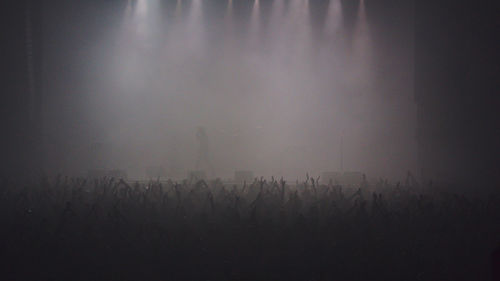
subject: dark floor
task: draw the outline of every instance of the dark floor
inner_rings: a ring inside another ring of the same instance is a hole
[[[344,187],[310,181],[293,186],[281,181],[260,181],[238,186],[225,186],[219,182],[148,183],[131,186],[121,181],[106,179],[95,181],[60,178],[33,184],[4,181],[0,186],[1,259],[0,269],[4,280],[491,280],[491,256],[500,241],[500,198],[498,194],[462,195],[449,187],[411,184],[393,185],[382,182],[354,187]]]

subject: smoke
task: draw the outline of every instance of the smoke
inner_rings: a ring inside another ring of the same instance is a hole
[[[331,0],[327,7],[324,20],[316,26],[310,14],[311,7],[308,0],[274,0],[268,8],[257,0],[252,2],[245,17],[236,17],[235,9],[240,7],[230,0],[218,11],[208,8],[209,2],[200,0],[178,1],[173,6],[157,0],[128,1],[120,15],[118,23],[95,36],[92,45],[107,46],[85,55],[90,71],[99,69],[98,78],[88,78],[83,82],[100,94],[93,95],[83,110],[93,116],[86,119],[95,129],[93,135],[81,141],[82,151],[92,143],[105,143],[110,151],[100,164],[102,168],[126,169],[132,177],[142,177],[147,166],[163,166],[171,177],[181,177],[195,168],[197,145],[195,135],[197,126],[203,126],[207,130],[211,160],[218,176],[230,177],[235,170],[251,170],[259,175],[270,176],[303,177],[306,172],[315,173],[339,170],[341,134],[344,139],[344,170],[382,174],[402,163],[393,163],[383,171],[369,161],[377,147],[372,147],[370,142],[379,125],[374,120],[377,99],[373,84],[372,47],[364,3],[360,2],[353,36],[346,36],[350,31],[345,29],[343,10],[340,0]],[[83,161],[76,170],[84,170],[93,164]],[[315,26],[320,28],[319,36],[314,36]]]

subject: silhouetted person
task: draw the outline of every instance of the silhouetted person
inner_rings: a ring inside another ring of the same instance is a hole
[[[198,127],[197,131],[196,136],[198,143],[198,153],[196,165],[196,169],[198,170],[203,166],[204,166],[209,169],[209,171],[212,175],[216,175],[210,161],[209,156],[209,148],[208,137],[205,131],[204,127]]]

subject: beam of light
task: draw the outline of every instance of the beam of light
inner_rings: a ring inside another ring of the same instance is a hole
[[[188,28],[192,29],[199,28],[198,24],[201,24],[202,20],[202,0],[192,0],[188,17]]]
[[[366,15],[365,2],[364,0],[360,0],[355,28],[353,37],[352,48],[352,60],[353,74],[352,78],[356,80],[358,85],[363,86],[361,85],[369,86],[371,79],[370,73],[371,67],[371,38]]]
[[[232,49],[234,44],[234,39],[233,12],[233,0],[228,0],[226,11],[224,18],[224,53],[228,53],[233,50]]]
[[[116,53],[116,82],[118,86],[126,92],[132,89],[137,92],[144,82],[147,70],[157,66],[152,64],[153,60],[154,51],[161,41],[162,35],[159,33],[164,31],[161,26],[160,0],[136,0],[138,1],[129,0],[125,9],[124,18],[122,29],[119,35]]]
[[[364,0],[360,0],[359,9],[358,7],[357,21],[355,29],[355,38],[358,38],[359,40],[363,40],[367,43],[368,43],[369,37],[369,30],[366,13],[365,2]]]
[[[190,50],[196,52],[203,50],[203,38],[204,34],[203,21],[202,4],[202,0],[192,0],[188,16],[186,30],[186,34],[188,41],[186,47]]]
[[[120,33],[120,40],[124,39],[124,38],[132,32],[131,30],[133,25],[132,24],[133,15],[134,9],[133,0],[128,0],[124,11]]]
[[[147,15],[148,7],[148,0],[137,0],[136,8],[135,9],[135,13],[137,17],[144,17]]]
[[[357,17],[357,21],[355,27],[353,39],[353,51],[362,56],[365,57],[369,55],[370,45],[370,37],[368,24],[366,15],[365,6],[365,0],[360,0]]]
[[[342,8],[340,0],[330,0],[326,17],[324,29],[324,33],[325,41],[335,40],[342,28],[343,17],[342,12]]]
[[[140,37],[140,40],[144,40],[150,35],[150,31],[148,28],[148,17],[147,19],[148,1],[146,0],[139,0],[136,2],[136,6],[133,15],[133,23],[138,36]]]
[[[233,2],[232,0],[228,0],[228,2],[225,16],[227,20],[228,19],[232,19],[233,13]]]
[[[153,41],[157,40],[160,27],[161,18],[160,9],[160,0],[137,0],[135,7],[132,14],[131,26],[133,31],[136,34],[131,34],[131,36],[135,36],[137,42],[144,47],[148,48],[152,46],[154,42]]]
[[[177,21],[179,21],[182,15],[182,0],[177,0],[176,5],[175,11],[175,15],[174,16]]]
[[[260,9],[259,0],[254,0],[254,3],[251,15],[251,16],[248,34],[249,33],[248,39],[249,41],[249,45],[252,50],[254,50],[258,48],[260,41]]]
[[[224,22],[226,35],[231,36],[232,36],[233,28],[233,0],[228,0],[228,2],[226,12],[224,16],[225,18]]]
[[[127,3],[125,10],[124,17],[125,20],[129,20],[132,15],[133,9],[133,7],[132,0],[128,0]]]
[[[301,7],[299,16],[300,30],[299,28],[298,39],[300,43],[298,46],[300,48],[298,49],[299,53],[307,56],[312,44],[312,37],[310,18],[310,13],[309,0],[302,0]]]
[[[277,48],[282,39],[283,33],[282,29],[283,25],[284,18],[283,13],[284,15],[284,0],[274,0],[273,2],[270,20],[267,37],[268,43],[271,48]]]
[[[319,51],[317,55],[314,59],[317,60],[317,64],[321,66],[319,69],[329,69],[329,71],[325,71],[317,74],[322,75],[331,75],[332,72],[336,72],[334,79],[338,79],[338,81],[342,81],[341,73],[337,69],[343,69],[342,62],[345,56],[341,54],[343,44],[343,21],[342,6],[340,0],[330,0],[323,28]]]
[[[180,54],[182,54],[183,46],[187,44],[187,38],[188,38],[186,30],[186,22],[183,16],[184,10],[183,0],[177,0],[173,16],[171,23],[170,28],[166,37],[165,44],[162,53],[164,58],[180,60],[181,58]]]
[[[289,56],[286,60],[287,62],[296,63],[306,67],[310,61],[308,55],[312,43],[309,7],[309,0],[293,0],[291,1],[286,21],[285,32],[285,41],[287,51]]]

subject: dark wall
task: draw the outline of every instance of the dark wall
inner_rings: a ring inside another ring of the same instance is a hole
[[[499,27],[496,18],[498,11],[491,1],[483,1],[479,4],[472,1],[441,1],[416,1],[415,6],[415,99],[418,105],[418,123],[417,136],[419,143],[419,156],[423,174],[427,177],[458,182],[498,181],[500,172],[499,163],[499,133],[498,114],[499,102],[497,77],[499,72],[497,35]]]
[[[0,118],[2,133],[0,140],[1,159],[0,164],[0,175],[10,175],[14,173],[30,173],[41,168],[40,155],[40,139],[39,135],[41,124],[40,116],[41,92],[38,91],[40,87],[41,61],[41,1],[4,1],[0,7],[2,15],[0,17],[1,38],[0,51],[2,58],[0,69],[2,80],[0,110]]]

